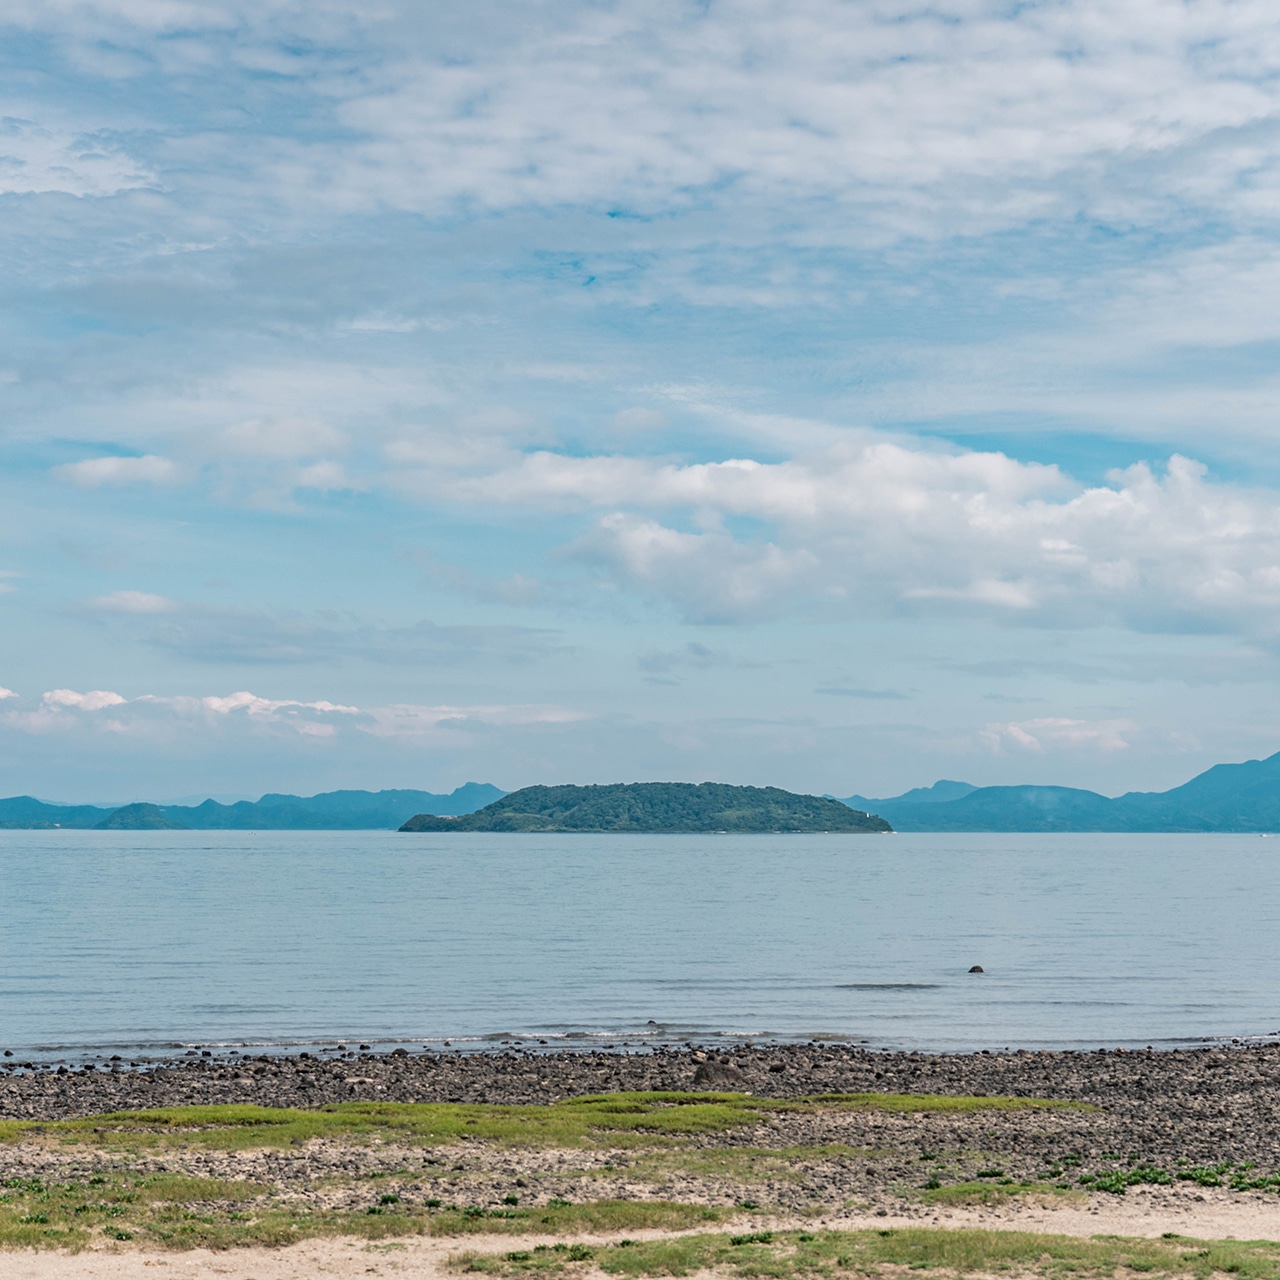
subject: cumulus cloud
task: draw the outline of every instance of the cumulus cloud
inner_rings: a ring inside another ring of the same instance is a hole
[[[1068,750],[1109,753],[1127,750],[1137,726],[1130,721],[1122,719],[1099,721],[1046,717],[1027,721],[988,724],[978,735],[980,743],[996,754],[1005,754],[1011,751],[1042,753],[1047,750]]]
[[[123,696],[111,691],[97,690],[81,693],[68,689],[56,689],[44,693],[42,701],[46,706],[69,708],[91,712],[122,705],[127,701]]]
[[[433,489],[458,501],[599,514],[568,551],[623,585],[668,601],[689,619],[726,622],[768,617],[804,607],[857,616],[939,611],[1070,626],[1117,623],[1144,629],[1243,629],[1280,637],[1280,494],[1211,480],[1204,465],[1175,454],[1160,471],[1143,463],[1111,474],[1105,484],[1082,486],[1054,466],[1020,462],[1001,453],[946,450],[865,435],[817,453],[776,463],[744,459],[688,464],[635,457],[574,457],[536,451],[489,475],[434,476]]]
[[[53,469],[55,477],[80,487],[93,488],[109,485],[158,484],[172,483],[179,478],[178,468],[172,460],[156,455],[146,455],[139,457],[100,457],[62,465]]]
[[[184,697],[160,697],[153,695],[143,695],[136,701],[171,707],[180,712],[203,711],[222,716],[242,712],[251,717],[271,718],[283,711],[306,710],[347,715],[359,714],[359,707],[338,704],[324,700],[311,702],[292,700],[275,700],[264,698],[246,691],[240,691],[226,696]]]
[[[7,688],[0,687],[0,701],[19,697],[17,693]]]

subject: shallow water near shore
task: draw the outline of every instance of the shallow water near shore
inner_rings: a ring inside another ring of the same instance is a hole
[[[1241,835],[551,836],[407,835],[391,832],[152,832],[0,831],[0,1046],[30,1057],[79,1057],[101,1052],[164,1053],[189,1046],[426,1045],[489,1049],[509,1040],[546,1047],[833,1037],[875,1047],[939,1050],[1180,1044],[1276,1034],[1280,1023],[1280,841]]]

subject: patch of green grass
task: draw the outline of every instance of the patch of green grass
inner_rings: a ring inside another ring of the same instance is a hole
[[[1016,1182],[1010,1179],[999,1183],[974,1180],[934,1186],[928,1183],[921,1193],[925,1202],[934,1205],[995,1205],[1006,1202],[1010,1197],[1029,1194],[1042,1194],[1058,1196],[1065,1194],[1064,1189],[1047,1182]]]
[[[1280,1245],[1266,1242],[1207,1242],[1178,1238],[1154,1240],[1113,1237],[1085,1238],[1018,1232],[915,1228],[879,1231],[759,1233],[747,1236],[697,1235],[580,1250],[573,1258],[568,1248],[493,1254],[463,1253],[450,1260],[457,1270],[504,1275],[564,1271],[573,1262],[591,1262],[607,1274],[625,1277],[684,1276],[707,1270],[726,1276],[789,1278],[905,1269],[960,1274],[1015,1272],[1019,1275],[1108,1280],[1121,1270],[1205,1279],[1224,1273],[1246,1280],[1280,1280]]]
[[[225,1219],[229,1224],[242,1216],[236,1211],[265,1194],[267,1189],[253,1183],[168,1174],[155,1174],[144,1176],[96,1176],[85,1182],[52,1182],[36,1178],[12,1178],[0,1184],[0,1247],[60,1247],[78,1251],[96,1235],[121,1240],[131,1239],[148,1224],[170,1218]]]
[[[341,1211],[311,1210],[281,1201],[267,1188],[245,1182],[160,1174],[142,1177],[97,1175],[87,1183],[13,1179],[0,1187],[0,1248],[59,1248],[77,1252],[97,1240],[135,1241],[153,1247],[222,1249],[240,1245],[281,1245],[316,1236],[350,1235],[372,1240],[418,1235],[523,1234],[558,1236],[638,1230],[687,1230],[719,1221],[731,1211],[687,1204],[603,1200],[575,1205],[562,1201],[544,1207],[460,1208],[389,1193],[373,1196],[363,1208]]]
[[[446,1209],[432,1216],[430,1234],[438,1236],[473,1234],[543,1234],[557,1236],[580,1234],[598,1234],[631,1230],[684,1230],[720,1221],[733,1211],[701,1205],[658,1201],[601,1200],[572,1205],[562,1203],[539,1208],[491,1210]]]
[[[1093,1110],[1088,1105],[1038,1099],[933,1095],[829,1094],[792,1100],[762,1099],[739,1093],[640,1092],[582,1097],[548,1105],[505,1106],[486,1104],[352,1102],[305,1109],[234,1105],[159,1108],[53,1122],[6,1122],[0,1126],[0,1141],[14,1142],[37,1134],[109,1149],[140,1149],[178,1142],[227,1150],[298,1145],[314,1138],[367,1140],[378,1137],[410,1144],[435,1145],[478,1139],[500,1144],[563,1148],[591,1145],[660,1146],[759,1123],[770,1115],[845,1110],[952,1112],[1072,1107]]]

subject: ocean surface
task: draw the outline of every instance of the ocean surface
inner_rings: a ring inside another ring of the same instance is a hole
[[[1240,835],[553,836],[318,833],[3,831],[0,835],[0,1045],[20,1057],[77,1059],[120,1050],[139,1058],[183,1048],[351,1044],[491,1048],[510,1040],[537,1047],[829,1038],[888,1048],[1165,1046],[1280,1034],[1280,840]]]

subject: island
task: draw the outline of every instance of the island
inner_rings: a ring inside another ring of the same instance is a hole
[[[167,817],[159,806],[147,803],[134,803],[115,810],[94,826],[94,830],[127,830],[131,831],[152,830],[186,830],[187,828]]]
[[[530,786],[508,794],[472,814],[445,817],[423,813],[412,817],[399,828],[404,832],[693,833],[890,833],[893,827],[883,819],[825,797],[797,794],[773,787],[762,788],[711,783],[636,783],[581,786]]]

